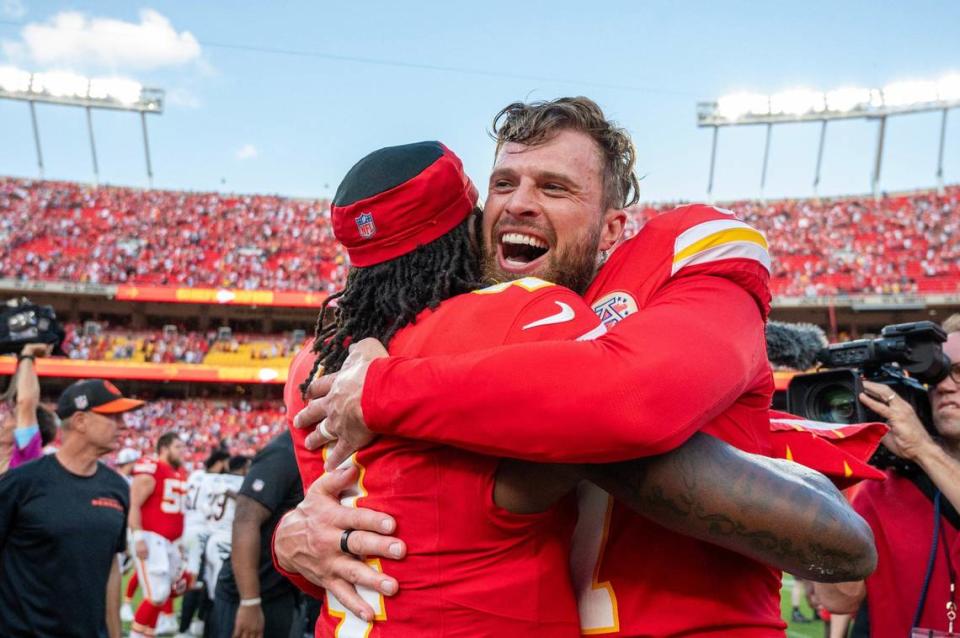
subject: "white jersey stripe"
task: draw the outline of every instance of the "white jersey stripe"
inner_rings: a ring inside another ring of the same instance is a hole
[[[671,275],[674,275],[686,266],[698,265],[730,259],[751,259],[761,263],[769,272],[772,268],[769,254],[764,248],[757,244],[749,241],[735,241],[714,246],[694,254],[673,264]]]
[[[738,229],[753,230],[759,233],[756,229],[744,222],[734,219],[721,219],[719,220],[712,220],[698,224],[688,229],[679,235],[675,240],[674,255],[678,255],[697,242],[711,235],[724,230]]]

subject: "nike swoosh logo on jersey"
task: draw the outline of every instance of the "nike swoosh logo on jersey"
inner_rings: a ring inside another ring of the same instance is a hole
[[[523,330],[570,321],[575,318],[575,312],[568,304],[558,301],[554,301],[561,308],[559,313],[532,322],[522,327]]]

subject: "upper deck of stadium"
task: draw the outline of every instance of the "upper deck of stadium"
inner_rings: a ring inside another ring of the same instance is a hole
[[[260,291],[329,293],[341,287],[348,267],[346,256],[334,239],[329,220],[329,202],[268,195],[242,195],[92,186],[80,183],[0,177],[0,277],[14,280]],[[772,285],[775,296],[810,298],[861,294],[882,295],[960,292],[960,187],[955,184],[941,194],[933,189],[893,195],[767,201],[749,200],[724,204],[766,234],[774,261]],[[629,232],[635,232],[646,219],[671,208],[675,204],[649,204],[633,207]]]

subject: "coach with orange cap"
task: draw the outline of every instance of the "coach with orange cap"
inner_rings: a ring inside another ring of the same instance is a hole
[[[126,521],[129,504],[129,488],[124,479],[97,459],[119,447],[123,413],[141,407],[145,402],[127,398],[110,382],[98,379],[75,382],[60,395],[56,411],[61,420],[62,447],[55,453],[0,475],[0,634],[5,638],[84,638],[104,636],[120,638],[120,575],[115,555],[125,549]]]

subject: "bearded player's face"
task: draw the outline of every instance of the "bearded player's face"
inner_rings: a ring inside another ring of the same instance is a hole
[[[484,275],[498,281],[534,276],[563,285],[583,294],[595,275],[600,251],[609,249],[621,235],[625,216],[622,210],[603,208],[603,167],[599,147],[588,135],[565,129],[545,143],[535,146],[507,143],[500,148],[490,179],[488,195],[484,209]]]
[[[180,439],[174,439],[167,450],[167,462],[174,467],[180,467],[182,464],[183,456],[185,445]]]

